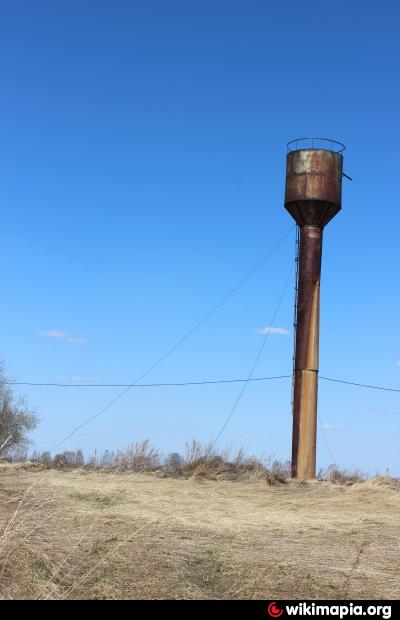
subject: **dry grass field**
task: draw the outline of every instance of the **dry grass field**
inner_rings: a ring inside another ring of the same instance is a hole
[[[400,490],[398,482],[383,478],[347,485],[324,482],[297,483],[293,482],[271,486],[265,481],[214,481],[201,478],[169,478],[156,473],[106,473],[102,472],[41,470],[30,467],[2,465],[0,469],[0,599],[131,599],[340,598],[400,599]]]

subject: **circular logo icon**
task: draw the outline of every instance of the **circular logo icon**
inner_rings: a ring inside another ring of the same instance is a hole
[[[278,618],[282,615],[284,610],[283,609],[279,609],[276,605],[276,602],[272,602],[268,605],[268,609],[267,610],[269,615],[273,618]]]

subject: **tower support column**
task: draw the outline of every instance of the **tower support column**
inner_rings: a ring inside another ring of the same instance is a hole
[[[300,249],[299,264],[297,310],[296,345],[294,375],[293,419],[292,454],[292,476],[301,479],[315,478],[316,472],[317,399],[318,387],[320,291],[322,246],[323,230],[320,226],[308,225],[303,225],[300,231]]]

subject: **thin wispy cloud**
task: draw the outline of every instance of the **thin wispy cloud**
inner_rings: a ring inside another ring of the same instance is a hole
[[[58,330],[50,330],[46,331],[39,331],[39,335],[47,337],[52,338],[64,339],[66,338],[66,334],[62,331]]]
[[[42,330],[38,332],[40,336],[61,340],[68,344],[82,344],[86,342],[85,338],[73,336],[68,334],[61,330]]]
[[[66,337],[65,341],[69,344],[82,344],[86,342],[86,339],[80,337],[76,337],[70,336],[68,337]]]
[[[321,425],[322,429],[329,430],[342,430],[343,426],[342,428],[341,426],[327,423],[328,424],[323,424]]]
[[[264,335],[268,334],[283,335],[289,335],[289,331],[285,328],[279,327],[267,326],[257,330],[260,334]]]
[[[398,360],[396,365],[399,369],[400,367],[400,360]]]
[[[386,411],[366,411],[362,413],[364,416],[373,417],[388,417],[395,416],[399,415],[399,413]]]

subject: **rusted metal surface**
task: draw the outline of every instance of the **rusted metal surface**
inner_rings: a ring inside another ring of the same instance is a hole
[[[292,476],[304,479],[315,477],[316,459],[316,437],[319,337],[320,280],[323,230],[316,226],[303,226],[300,233],[300,251],[297,308],[296,351],[295,364],[293,412],[292,471]]]
[[[325,226],[334,217],[341,207],[342,170],[343,158],[341,154],[333,151],[318,149],[306,149],[289,152],[287,156],[285,207],[300,226],[306,225]]]
[[[323,228],[341,209],[342,173],[343,158],[340,152],[330,150],[306,148],[290,151],[287,156],[285,207],[300,227],[300,246],[297,305],[293,401],[292,476],[301,479],[315,478],[316,464],[317,407],[319,344],[320,283]]]
[[[316,372],[305,370],[297,370],[295,374],[293,424],[292,457],[292,477],[297,478],[302,480],[315,478],[316,473],[316,450],[317,428],[317,403],[318,375]]]

